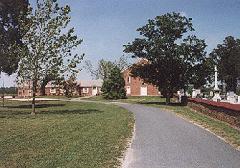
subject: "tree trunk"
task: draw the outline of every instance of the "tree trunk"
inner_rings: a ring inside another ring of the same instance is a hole
[[[41,86],[40,90],[41,94],[41,96],[45,96],[46,95],[45,90],[45,86],[46,86],[44,82]]]
[[[166,96],[166,105],[169,105],[171,102],[171,97],[169,93],[167,93]]]
[[[5,86],[3,86],[3,94],[2,98],[3,98],[2,106],[5,107]]]
[[[4,97],[5,95],[3,93],[3,99],[2,106],[5,107],[5,98]]]
[[[34,81],[33,84],[33,90],[32,88],[33,92],[32,107],[32,110],[31,115],[35,115],[36,114],[35,111],[35,107],[36,101],[35,103],[36,93],[36,86],[37,82]]]
[[[2,98],[3,98],[2,106],[5,107],[5,91],[4,78],[3,79],[3,94]],[[0,73],[0,75],[1,75],[1,74]]]
[[[232,91],[236,93],[237,87],[237,77],[233,78],[231,78],[227,80],[226,79],[227,87],[227,91]]]

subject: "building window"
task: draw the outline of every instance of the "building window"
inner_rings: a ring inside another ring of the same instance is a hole
[[[89,89],[87,88],[83,88],[83,93],[88,93],[89,91]]]
[[[131,83],[131,76],[128,76],[128,83]]]
[[[55,94],[56,93],[56,89],[55,88],[51,88],[50,91],[51,94]]]

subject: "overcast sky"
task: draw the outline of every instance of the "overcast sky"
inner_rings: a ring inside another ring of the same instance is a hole
[[[91,60],[95,63],[102,58],[112,60],[114,60],[123,55],[123,45],[131,41],[138,36],[136,29],[146,24],[147,20],[155,17],[155,16],[164,14],[168,12],[179,12],[193,19],[193,25],[196,31],[196,35],[200,38],[205,39],[208,46],[206,51],[210,52],[217,44],[222,42],[225,37],[231,35],[240,39],[240,0],[58,0],[62,4],[69,4],[72,9],[71,18],[72,16],[71,26],[74,27],[78,36],[84,40],[83,44],[78,48],[78,53],[85,53],[86,55],[85,60]],[[14,86],[15,75],[11,77],[4,76],[5,82],[5,86]],[[90,75],[86,71],[82,71],[78,79],[90,79]],[[30,0],[33,5],[36,0]],[[2,77],[1,81],[0,85],[2,85]]]

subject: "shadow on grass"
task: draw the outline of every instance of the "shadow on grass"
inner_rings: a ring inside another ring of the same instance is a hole
[[[72,114],[77,115],[92,114],[96,113],[100,113],[104,112],[99,110],[93,109],[75,109],[71,110],[67,109],[60,110],[44,111],[46,110],[41,111],[37,109],[36,110],[36,115],[34,116],[31,115],[31,110],[27,111],[12,111],[0,112],[0,118],[17,118],[21,117],[26,118],[32,118],[36,116],[36,117],[40,116],[44,116],[61,115],[70,115]]]
[[[38,108],[42,108],[57,107],[62,107],[66,105],[64,104],[36,104],[35,107]],[[26,105],[21,105],[13,106],[15,105],[11,106],[5,106],[5,108],[9,108],[9,109],[13,108],[14,110],[14,108],[21,109],[31,109],[32,107],[32,105],[30,104],[24,104]]]
[[[55,114],[59,115],[72,114],[77,114],[81,115],[86,114],[98,113],[102,113],[103,111],[98,110],[94,109],[81,109],[69,110],[65,109],[67,110],[59,110],[49,111],[45,111],[37,112],[37,114],[46,114],[53,115],[51,114],[55,115],[53,114],[57,115]]]

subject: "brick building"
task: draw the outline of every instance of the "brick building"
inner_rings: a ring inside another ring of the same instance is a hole
[[[45,87],[45,94],[48,96],[59,96],[64,95],[64,90],[62,86],[57,85],[52,81],[50,81]],[[31,97],[32,95],[32,81],[29,80],[22,83],[23,84],[18,85],[18,97]],[[38,87],[36,94],[36,96],[40,96],[41,95],[40,90]]]
[[[48,96],[63,96],[65,92],[66,91],[62,88],[64,87],[56,84],[52,81],[50,81],[45,87],[45,94]]]
[[[157,87],[151,84],[144,83],[143,80],[138,77],[132,77],[131,74],[130,67],[122,72],[125,82],[125,87],[127,95],[128,96],[157,96],[161,95]]]
[[[32,81],[28,80],[29,81],[26,81],[18,85],[18,97],[31,97],[32,95]],[[37,97],[39,94],[39,90],[37,94],[36,93]]]
[[[76,96],[95,96],[100,94],[101,92],[102,82],[103,84],[102,80],[81,80],[77,82],[77,85],[73,94]],[[58,85],[53,82],[55,81],[50,81],[45,87],[45,95],[48,96],[61,96],[65,94],[65,90],[64,90],[63,86]],[[32,95],[32,82],[30,81],[26,81],[19,85],[18,86],[18,97],[31,97]],[[40,96],[41,94],[39,89],[37,89],[37,91],[36,96]]]
[[[100,94],[101,93],[101,89],[103,82],[102,80],[81,80],[79,81],[78,82],[78,87],[79,95],[82,96],[95,96]]]

